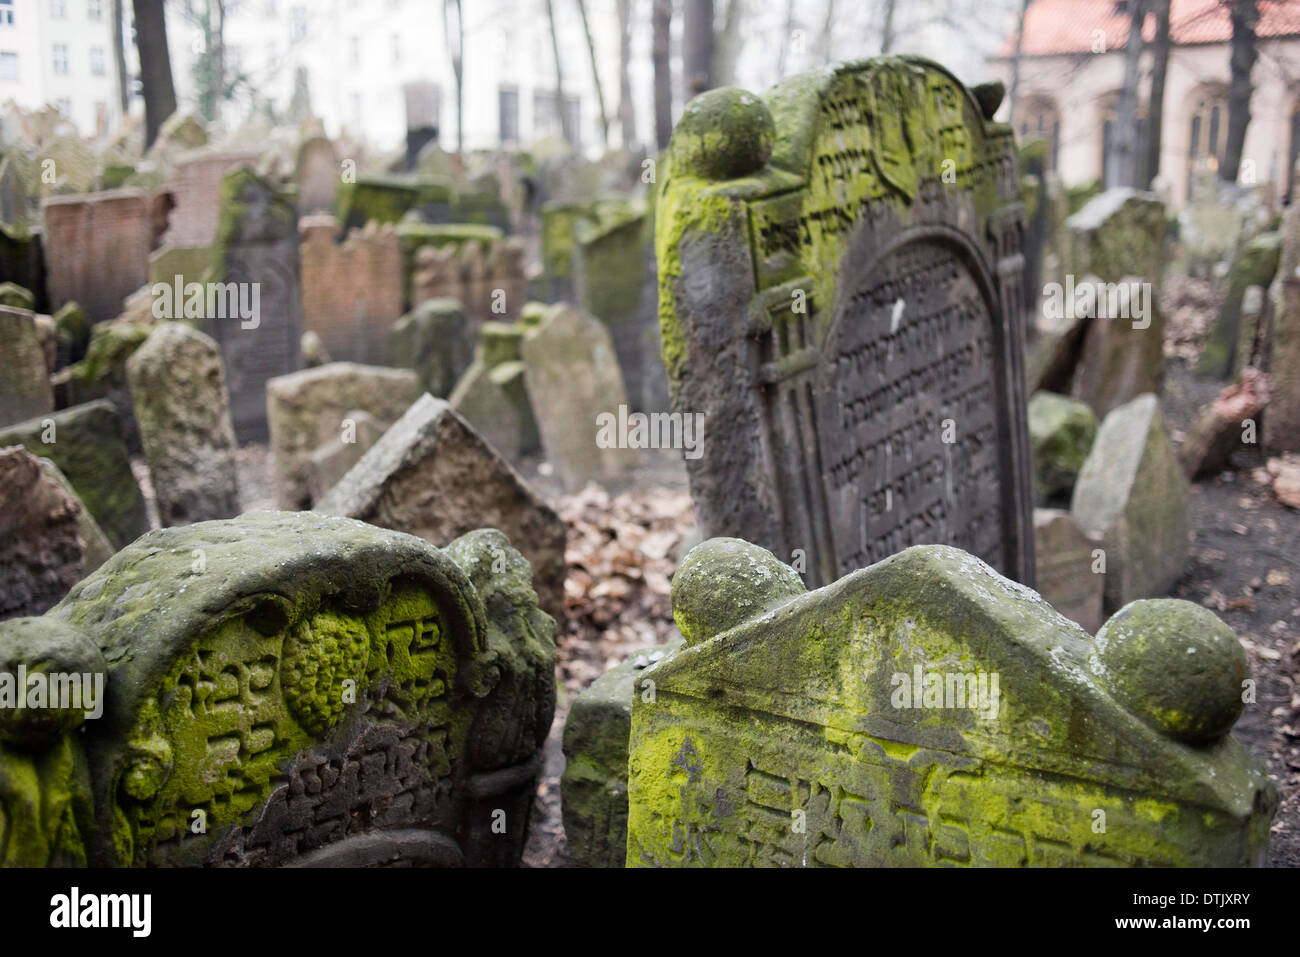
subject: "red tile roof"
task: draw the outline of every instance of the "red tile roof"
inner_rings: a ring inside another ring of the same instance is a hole
[[[1043,56],[1092,52],[1096,30],[1104,32],[1106,51],[1122,49],[1126,45],[1130,19],[1127,13],[1116,14],[1116,0],[1031,0],[1026,13],[1022,55]],[[1228,3],[1223,0],[1171,0],[1170,31],[1174,45],[1225,43],[1232,37]],[[1300,36],[1300,0],[1261,0],[1258,5],[1260,15],[1255,34],[1262,38]],[[1015,53],[1015,32],[1004,40],[998,56],[1009,57]],[[1149,40],[1154,36],[1154,16],[1148,15],[1144,27],[1144,39]]]

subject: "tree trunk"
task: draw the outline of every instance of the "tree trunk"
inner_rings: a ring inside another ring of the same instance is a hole
[[[717,85],[732,85],[735,81],[735,68],[741,44],[739,32],[745,16],[744,8],[746,0],[730,0],[723,16],[723,25],[718,35],[714,55],[714,80]]]
[[[786,61],[787,53],[793,41],[795,0],[787,0],[784,34],[778,53],[777,74],[779,79],[784,79],[786,75]]]
[[[168,50],[163,0],[133,0],[136,31],[136,42],[141,68],[142,91],[145,102],[145,149],[153,144],[163,123],[176,111],[176,99]]]
[[[443,16],[444,32],[452,65],[456,100],[456,149],[458,154],[462,153],[464,148],[463,135],[464,104],[463,91],[463,54],[464,34],[463,13],[460,0],[443,0]],[[454,5],[456,17],[456,41],[453,49],[451,29],[448,22],[450,9]]]
[[[576,0],[583,25],[590,58],[593,76],[593,80],[602,131],[602,142],[607,149],[609,142],[609,120],[606,110],[605,101],[594,40],[587,13],[585,0]]]
[[[1138,185],[1149,189],[1151,182],[1160,174],[1160,157],[1162,146],[1163,103],[1165,82],[1171,45],[1170,32],[1170,0],[1154,0],[1155,32],[1153,43],[1153,58],[1148,107],[1147,138],[1144,173]]]
[[[1012,74],[1008,98],[1008,122],[1012,124],[1014,133],[1014,126],[1016,119],[1016,110],[1019,91],[1025,21],[1030,0],[1022,0],[1019,14],[1012,65]]]
[[[895,40],[894,29],[894,23],[896,4],[896,0],[885,0],[883,24],[882,29],[881,54],[885,55],[891,52]]]
[[[686,92],[688,99],[713,87],[714,27],[714,0],[685,0],[683,42],[683,63]]]
[[[1128,186],[1134,185],[1136,178],[1136,159],[1137,155],[1136,132],[1137,99],[1140,74],[1140,60],[1143,46],[1142,27],[1145,16],[1145,0],[1130,0],[1130,25],[1124,55],[1124,77],[1113,125],[1109,152],[1105,159],[1105,179],[1107,187]]]
[[[622,145],[630,150],[638,141],[635,118],[635,108],[630,78],[631,48],[631,0],[617,0],[620,34],[619,75],[619,108],[618,112]]]
[[[1247,127],[1250,121],[1250,103],[1252,92],[1251,73],[1257,57],[1255,30],[1259,15],[1255,0],[1233,0],[1230,9],[1232,28],[1230,63],[1230,85],[1228,111],[1228,125],[1224,161],[1219,171],[1220,179],[1234,183],[1238,178]]]
[[[546,5],[554,56],[556,83],[556,104],[562,136],[567,143],[573,143],[567,111],[565,105],[562,62],[557,28],[554,11],[554,0],[546,0]]]
[[[832,59],[831,51],[835,13],[835,0],[826,0],[825,15],[819,40],[819,51],[823,63],[830,63]]]
[[[656,144],[660,150],[666,149],[672,132],[672,89],[670,55],[672,0],[653,0],[652,16],[654,87]]]
[[[124,18],[122,4],[124,0],[112,0],[112,27],[114,32],[113,51],[118,84],[118,92],[123,120],[129,112],[129,80],[126,70],[124,39]]]

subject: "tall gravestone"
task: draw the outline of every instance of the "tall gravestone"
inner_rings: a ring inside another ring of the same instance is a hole
[[[915,546],[824,588],[806,593],[796,573],[761,548],[731,539],[713,539],[694,548],[673,579],[673,612],[687,645],[641,670],[632,700],[629,758],[627,866],[751,867],[1084,866],[1244,866],[1264,864],[1278,793],[1261,762],[1229,734],[1243,710],[1242,688],[1251,670],[1234,630],[1199,605],[1170,599],[1135,601],[1107,621],[1094,640],[1029,589],[1003,577],[969,553],[941,545]]]
[[[253,318],[207,316],[202,329],[220,344],[229,389],[233,422],[238,441],[262,440],[267,437],[266,384],[273,377],[295,371],[300,365],[299,347],[302,330],[299,247],[296,210],[290,198],[248,169],[240,166],[222,179],[222,205],[216,243],[216,264],[211,279],[236,286],[237,290],[257,288],[258,315]]]
[[[298,191],[298,207],[301,215],[330,212],[333,208],[340,180],[341,169],[332,143],[326,136],[314,136],[305,140],[299,147],[296,166],[296,179]]]
[[[57,663],[77,672],[107,673],[100,717],[88,720],[83,712],[0,715],[0,809],[8,826],[0,850],[4,864],[122,866],[509,866],[518,862],[555,701],[553,621],[536,607],[526,562],[499,531],[481,529],[438,549],[415,537],[314,513],[257,512],[238,518],[157,531],[119,553],[42,618],[19,619],[0,626],[0,667]]]
[[[53,411],[54,401],[42,347],[39,341],[35,316],[30,310],[0,306],[0,427]]]
[[[989,119],[997,103],[982,104],[941,66],[915,57],[887,57],[805,74],[782,83],[762,99],[734,88],[710,91],[689,104],[673,134],[656,214],[660,322],[673,406],[679,413],[704,413],[702,456],[686,460],[697,516],[708,533],[747,538],[787,558],[803,553],[809,582],[826,583],[915,543],[949,543],[965,548],[1019,581],[1033,581],[1031,499],[1021,347],[1023,225],[1012,130]]]

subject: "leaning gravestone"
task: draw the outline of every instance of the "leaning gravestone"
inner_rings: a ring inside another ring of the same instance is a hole
[[[1056,610],[1091,634],[1096,633],[1103,621],[1104,570],[1099,558],[1102,541],[1084,534],[1072,516],[1066,509],[1034,508],[1036,572],[1036,587],[1041,596]]]
[[[218,342],[221,348],[231,400],[231,411],[236,435],[240,442],[267,438],[266,390],[269,379],[298,369],[302,321],[297,217],[293,201],[247,168],[239,168],[226,175],[222,182],[222,205],[214,254],[217,265],[209,278],[251,301],[252,290],[257,292],[257,315],[247,318],[242,315],[206,316],[202,330]]]
[[[114,557],[44,617],[6,623],[0,632],[4,662],[73,661],[80,671],[108,672],[102,718],[86,721],[83,712],[0,723],[1,808],[10,827],[4,862],[28,866],[78,862],[98,866],[508,866],[518,862],[555,699],[553,621],[536,607],[526,562],[496,530],[474,531],[440,550],[414,537],[317,514],[265,512],[152,533]]]
[[[566,530],[563,521],[498,453],[493,450],[447,402],[427,394],[421,396],[314,508],[321,513],[341,515],[418,536],[438,546],[472,529],[487,526],[501,529],[531,563],[540,606],[559,621],[564,611],[565,550]]]
[[[346,412],[342,421],[344,430],[341,434],[315,449],[309,457],[307,467],[311,500],[318,503],[329,491],[364,455],[388,428],[389,423],[382,422],[364,410],[357,409]]]
[[[1028,425],[1034,474],[1034,487],[1037,504],[1045,504],[1062,493],[1067,498],[1096,436],[1098,421],[1091,408],[1084,402],[1041,390],[1033,394],[1028,405]]]
[[[122,548],[148,529],[144,498],[132,472],[119,412],[110,400],[96,400],[0,429],[0,448],[20,444],[35,455],[50,459],[69,481],[86,507],[115,547]]]
[[[805,74],[778,85],[763,99],[733,88],[711,91],[689,103],[672,137],[656,215],[660,322],[674,410],[704,414],[702,455],[686,462],[698,519],[709,533],[748,538],[786,557],[801,552],[810,582],[826,583],[915,543],[942,542],[968,548],[1019,581],[1033,581],[1031,496],[1021,350],[1022,217],[1012,129],[989,119],[996,103],[982,104],[938,64],[912,57],[887,57]]]
[[[34,314],[26,310],[0,306],[0,427],[50,412],[55,406],[43,350],[39,338]]]
[[[391,369],[344,362],[335,362],[270,380],[265,391],[270,429],[270,447],[273,454],[277,502],[288,509],[310,507],[310,481],[308,460],[313,451],[342,434],[347,412],[354,410],[366,411],[385,424],[395,422],[421,394],[416,373],[405,369]]]
[[[633,697],[629,757],[628,866],[1243,866],[1264,864],[1278,792],[1261,763],[1228,734],[1243,709],[1241,689],[1250,667],[1233,631],[1205,608],[1173,599],[1133,603],[1108,621],[1094,641],[1031,590],[1002,576],[971,554],[943,545],[915,546],[809,594],[802,591],[797,574],[761,548],[732,540],[713,540],[696,547],[677,570],[672,605],[687,646],[641,671],[655,693]]]
[[[1206,339],[1196,369],[1198,375],[1222,379],[1241,367],[1242,363],[1238,361],[1242,337],[1243,303],[1251,286],[1269,286],[1277,272],[1282,253],[1283,239],[1281,232],[1268,232],[1255,237],[1244,244],[1233,261],[1228,278],[1228,286],[1223,304]]]
[[[573,492],[590,480],[614,479],[636,464],[636,450],[603,444],[598,440],[598,418],[605,413],[617,417],[628,401],[610,333],[602,324],[564,303],[553,307],[544,321],[526,334],[521,347],[524,379],[545,454],[565,488]]]
[[[419,376],[422,389],[440,398],[447,397],[473,360],[477,329],[471,327],[460,302],[449,298],[437,298],[423,301],[395,324],[389,334],[388,347],[389,360],[394,365],[414,369]]]
[[[1105,602],[1107,610],[1113,612],[1134,599],[1165,595],[1179,578],[1188,556],[1189,517],[1188,488],[1181,467],[1168,438],[1156,397],[1147,393],[1112,411],[1103,421],[1074,487],[1070,510],[1082,531],[1101,540],[1105,555]]]
[[[219,347],[211,338],[181,323],[169,322],[158,326],[127,362],[127,374],[137,423],[163,526],[182,525],[204,520],[233,517],[240,512],[235,439]]]

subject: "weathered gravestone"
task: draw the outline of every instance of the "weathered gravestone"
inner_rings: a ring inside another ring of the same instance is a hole
[[[54,407],[54,401],[42,347],[39,338],[34,314],[27,310],[0,306],[0,427],[50,412]]]
[[[240,442],[267,438],[267,380],[298,369],[300,336],[302,331],[297,215],[292,200],[245,167],[227,174],[222,182],[222,204],[211,284],[221,284],[243,302],[254,301],[256,315],[232,315],[228,306],[222,315],[207,315],[202,330],[220,344],[231,400],[231,411],[236,435]]]
[[[567,490],[576,490],[590,480],[598,481],[617,478],[635,465],[637,452],[620,441],[602,441],[599,425],[601,416],[618,416],[627,406],[627,396],[609,331],[604,325],[564,303],[553,307],[544,320],[525,335],[521,346],[524,380],[546,458]],[[624,436],[605,437],[622,440]]]
[[[43,618],[6,623],[0,636],[0,660],[7,664],[75,662],[77,672],[107,672],[100,718],[61,712],[53,728],[24,717],[0,724],[0,765],[7,783],[0,800],[9,828],[0,840],[0,860],[28,866],[68,863],[98,866],[256,866],[513,865],[522,849],[544,739],[555,709],[553,621],[536,607],[526,562],[495,529],[475,532],[440,550],[414,537],[315,513],[263,513],[155,532],[118,554]]]
[[[344,516],[415,535],[439,546],[472,529],[488,526],[500,529],[517,546],[531,564],[540,607],[559,620],[563,614],[566,528],[561,518],[523,479],[447,402],[425,393],[404,413],[314,508],[319,512]]]
[[[394,325],[388,337],[388,357],[391,364],[415,370],[423,390],[441,398],[447,397],[473,360],[478,329],[470,325],[460,302],[454,299],[438,298],[423,301]]]
[[[656,214],[659,308],[665,361],[676,411],[705,414],[702,456],[686,461],[698,519],[707,533],[745,537],[787,557],[801,551],[810,582],[828,582],[914,543],[943,542],[967,548],[1019,581],[1033,580],[1030,472],[1021,350],[1022,218],[1012,130],[992,122],[969,91],[939,65],[913,57],[888,57],[800,75],[775,87],[764,100],[736,89],[711,90],[689,104],[672,136]]]
[[[1282,249],[1282,233],[1270,232],[1255,237],[1243,245],[1233,262],[1229,275],[1226,297],[1206,340],[1196,368],[1198,375],[1215,378],[1225,378],[1240,365],[1237,361],[1241,335],[1243,301],[1249,288],[1256,285],[1268,287],[1277,271]]]
[[[1278,793],[1261,764],[1228,734],[1242,710],[1241,688],[1250,668],[1236,635],[1208,610],[1183,601],[1136,602],[1108,621],[1095,641],[1028,590],[964,551],[943,545],[915,546],[812,593],[803,593],[796,573],[762,549],[735,540],[713,540],[695,548],[675,574],[672,605],[687,646],[641,671],[639,682],[653,681],[654,694],[633,697],[629,765],[628,866],[1241,866],[1264,863]]]
[[[61,471],[114,546],[120,549],[148,529],[145,501],[131,469],[120,416],[114,404],[107,400],[97,400],[0,429],[0,448],[20,444],[35,455],[50,459]]]
[[[305,140],[299,148],[297,156],[296,175],[299,215],[328,212],[332,210],[341,179],[341,169],[332,143],[326,136],[314,136]]]
[[[233,517],[240,512],[235,439],[219,347],[211,338],[181,323],[169,322],[158,326],[127,362],[127,373],[138,427],[163,527],[207,520]]]
[[[1095,438],[1098,427],[1097,418],[1086,403],[1049,392],[1035,392],[1028,404],[1028,424],[1034,473],[1034,486],[1037,503],[1044,504],[1063,493],[1067,499]]]
[[[1067,509],[1034,508],[1036,572],[1036,587],[1042,597],[1056,610],[1091,634],[1096,632],[1104,620],[1103,600],[1105,576],[1099,557],[1102,541],[1085,534]]]
[[[270,380],[266,384],[266,403],[274,465],[277,502],[285,508],[305,508],[311,505],[308,458],[313,451],[342,434],[347,412],[354,409],[366,411],[385,424],[395,422],[421,394],[417,377],[411,370],[366,366],[344,362],[335,362]]]
[[[1166,433],[1156,396],[1147,393],[1107,414],[1075,483],[1070,509],[1080,528],[1088,535],[1101,539],[1105,553],[1105,603],[1108,611],[1115,611],[1134,599],[1164,595],[1175,584],[1187,560],[1189,527],[1188,487],[1183,472]]]
[[[319,502],[329,491],[364,455],[388,428],[389,423],[382,422],[364,410],[349,410],[344,416],[341,434],[318,447],[309,456],[307,468],[311,501]]]
[[[1263,422],[1263,446],[1269,454],[1300,450],[1300,203],[1293,202],[1284,215],[1282,254],[1271,291],[1272,318],[1269,331],[1266,367],[1274,389]]]
[[[81,537],[79,519],[84,507],[79,500],[42,469],[40,460],[21,446],[0,449],[0,619],[42,614],[59,601],[85,575],[85,546]]]

